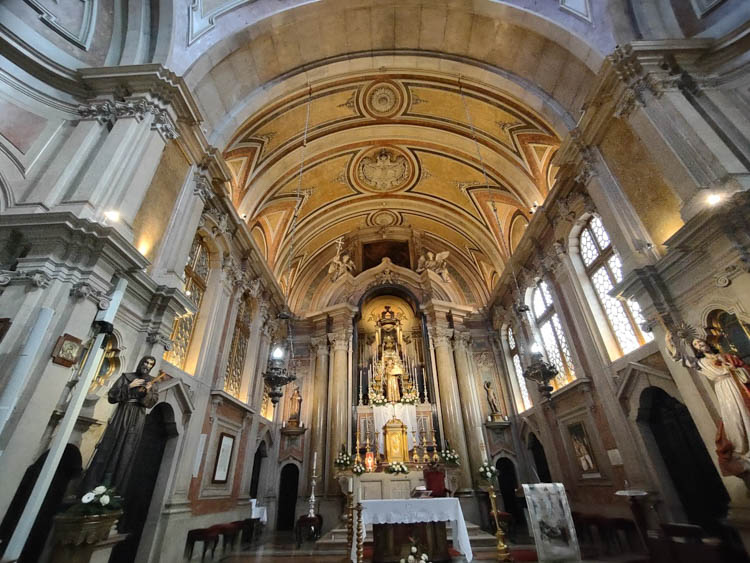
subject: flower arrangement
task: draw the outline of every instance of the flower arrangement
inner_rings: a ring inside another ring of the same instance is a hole
[[[441,452],[441,457],[444,464],[448,466],[460,466],[460,460],[459,456],[455,450],[448,447]]]
[[[386,468],[386,473],[397,474],[401,473],[405,474],[409,472],[408,467],[404,463],[400,462],[391,462]]]
[[[352,464],[352,457],[346,450],[345,446],[342,443],[341,449],[334,461],[334,465],[338,468],[344,470],[349,468]]]
[[[480,466],[478,471],[481,478],[491,482],[493,478],[497,476],[497,469],[486,461]]]
[[[114,488],[108,488],[104,485],[100,485],[83,495],[80,502],[69,508],[67,512],[73,514],[79,514],[84,516],[105,514],[119,511],[121,508],[121,498],[117,496]]]
[[[366,472],[366,469],[364,465],[360,463],[355,463],[352,467],[352,471],[354,475],[359,476]]]
[[[370,389],[368,394],[369,404],[373,406],[382,406],[388,403],[382,391],[378,391],[374,389]]]
[[[415,405],[419,403],[419,397],[415,391],[404,393],[401,398],[400,403],[410,405]]]
[[[419,553],[420,550],[412,538],[409,538],[412,542],[409,555],[405,558],[400,558],[400,563],[431,563],[428,556],[426,552]]]

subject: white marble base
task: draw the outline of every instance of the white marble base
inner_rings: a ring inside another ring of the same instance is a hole
[[[411,471],[407,474],[390,474],[382,472],[374,473],[365,473],[358,478],[359,495],[362,500],[399,499],[405,499],[410,498],[412,490],[417,487],[425,485],[422,471]]]

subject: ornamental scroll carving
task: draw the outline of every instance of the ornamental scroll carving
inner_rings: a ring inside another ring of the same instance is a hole
[[[179,135],[172,119],[168,112],[155,103],[144,98],[135,98],[123,101],[112,101],[108,100],[79,105],[78,112],[82,119],[93,119],[102,124],[113,123],[120,119],[131,118],[141,121],[145,119],[148,114],[152,114],[151,130],[157,131],[164,140],[176,139]]]
[[[383,148],[376,155],[363,157],[357,168],[357,178],[361,184],[373,191],[380,192],[390,192],[402,188],[410,179],[411,166],[406,158],[389,149]]]

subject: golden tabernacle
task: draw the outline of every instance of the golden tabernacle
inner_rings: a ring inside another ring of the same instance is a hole
[[[407,430],[405,423],[394,417],[385,424],[383,428],[386,454],[386,460],[388,463],[399,462],[408,462]]]

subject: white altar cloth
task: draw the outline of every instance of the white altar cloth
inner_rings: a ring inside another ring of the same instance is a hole
[[[379,433],[378,440],[378,453],[385,453],[384,444],[383,426],[394,416],[406,425],[407,429],[407,446],[410,451],[414,446],[413,432],[418,430],[417,424],[416,405],[407,405],[399,403],[373,407],[374,430]]]
[[[460,504],[457,498],[425,498],[423,499],[388,500],[369,500],[361,501],[363,506],[362,515],[362,526],[363,534],[368,524],[390,524],[432,522],[450,522],[452,528],[453,548],[463,554],[467,562],[471,562],[473,557],[467,529]],[[356,562],[356,536],[355,536],[351,552],[351,560]]]

